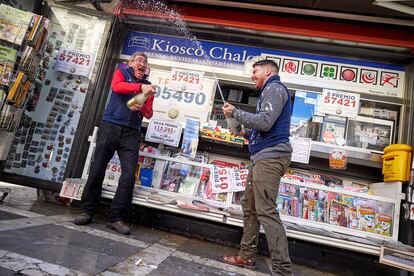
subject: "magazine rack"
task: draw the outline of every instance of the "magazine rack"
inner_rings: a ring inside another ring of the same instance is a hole
[[[49,20],[42,16],[23,11],[1,4],[0,9],[1,26],[0,31],[1,36],[0,41],[1,52],[0,59],[0,160],[5,160],[13,143],[16,131],[28,105],[28,100],[34,92],[35,88],[35,76],[39,67],[40,55],[43,49],[43,43],[47,35],[48,31]]]

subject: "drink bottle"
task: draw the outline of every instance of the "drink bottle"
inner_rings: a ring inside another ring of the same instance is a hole
[[[141,93],[136,95],[127,102],[127,106],[130,107],[136,104],[144,105],[142,104],[146,101],[147,97],[144,93]]]
[[[127,102],[127,106],[130,107],[135,104],[138,104],[143,105],[146,100],[149,97],[144,94],[145,93],[141,93],[136,95]],[[151,68],[147,67],[143,70],[145,70],[144,77],[144,79],[147,79],[150,73],[150,69]]]
[[[241,129],[241,126],[239,122],[236,119],[232,118],[226,118],[227,123],[229,130],[237,136]]]

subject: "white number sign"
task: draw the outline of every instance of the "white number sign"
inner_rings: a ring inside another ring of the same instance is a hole
[[[357,116],[359,107],[360,95],[355,93],[351,93],[333,90],[325,89],[324,88],[321,100],[318,110],[321,112],[338,116],[349,117],[354,118]]]
[[[145,139],[147,141],[149,141],[177,147],[179,143],[181,137],[181,133],[182,129],[180,124],[175,122],[169,121],[165,121],[154,119],[152,119],[148,127]]]
[[[54,70],[76,75],[79,75],[89,77],[92,68],[93,62],[94,54],[75,50],[71,50],[66,48],[61,48],[56,61],[54,68]]]
[[[212,180],[211,178],[212,184],[212,192],[215,193],[223,193],[230,192],[232,187],[231,183],[232,177],[231,175],[230,168],[225,167],[220,165],[211,165],[211,172]]]
[[[169,89],[170,78],[167,72],[163,72],[158,70],[152,70],[149,79],[152,83],[156,85],[156,92],[153,107],[154,114],[153,118],[168,120],[174,119],[176,122],[180,122],[184,126],[187,119],[199,120],[201,124],[208,122],[208,115],[212,108],[213,100],[213,92],[215,88],[216,81],[212,79],[203,78],[201,90],[199,92],[195,93],[184,91],[177,91]],[[170,111],[171,109],[175,109],[178,113],[176,118],[169,117]]]
[[[234,168],[233,171],[233,192],[235,192],[244,191],[246,186],[247,178],[249,170],[247,169],[238,169]]]
[[[204,73],[200,71],[194,71],[182,69],[173,68],[170,75],[170,81],[167,87],[172,90],[186,92],[190,92],[199,93],[202,87]]]

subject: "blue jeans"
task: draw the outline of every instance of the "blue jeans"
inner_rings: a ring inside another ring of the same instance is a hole
[[[102,121],[101,125],[98,130],[95,149],[93,159],[90,166],[89,176],[82,195],[82,210],[92,216],[96,213],[97,208],[101,198],[102,185],[105,175],[106,168],[116,150],[120,160],[122,172],[119,180],[117,189],[111,205],[111,212],[110,221],[113,222],[123,220],[127,212],[131,206],[135,181],[135,175],[138,163],[140,139],[140,130],[135,129]]]

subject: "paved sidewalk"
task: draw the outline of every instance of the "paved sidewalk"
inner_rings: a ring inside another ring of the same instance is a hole
[[[31,188],[16,186],[11,186],[11,192],[0,206],[0,275],[13,275],[17,273],[25,275],[103,275],[107,276],[124,275],[270,275],[269,260],[261,255],[258,260],[256,271],[230,266],[218,261],[218,256],[225,254],[234,254],[237,249],[217,244],[132,224],[132,236],[122,236],[106,228],[105,221],[102,216],[97,216],[89,226],[76,226],[71,222],[79,210],[75,208],[48,202],[37,199],[36,190]],[[294,265],[294,275],[334,275],[301,266]]]

